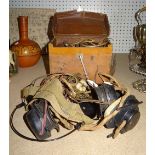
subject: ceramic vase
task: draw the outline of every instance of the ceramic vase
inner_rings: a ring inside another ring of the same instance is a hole
[[[11,50],[16,53],[18,61],[19,67],[30,67],[34,65],[39,61],[41,54],[41,50],[38,44],[34,41],[29,39],[28,34],[28,16],[19,16],[18,20],[19,32],[19,40],[15,42],[11,45]]]

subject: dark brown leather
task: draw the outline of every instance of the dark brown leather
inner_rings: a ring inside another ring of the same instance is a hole
[[[107,15],[105,14],[98,13],[92,12],[88,12],[84,11],[78,12],[76,10],[65,12],[59,12],[54,14],[53,21],[52,29],[55,40],[54,41],[54,45],[56,46],[60,46],[64,43],[62,42],[74,42],[78,41],[82,39],[94,39],[98,41],[99,41],[103,40],[109,36],[110,32],[110,28]]]

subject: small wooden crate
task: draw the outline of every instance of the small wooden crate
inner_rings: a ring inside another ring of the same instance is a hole
[[[98,72],[102,73],[106,73],[110,74],[111,69],[112,57],[112,44],[109,44],[108,47],[89,48],[85,47],[53,47],[53,46],[50,42],[48,45],[49,57],[50,73],[74,73],[79,73],[84,76],[85,75],[83,69],[82,65],[79,58],[79,54],[83,56],[83,61],[86,67],[86,69],[88,73],[89,79],[94,80],[96,80],[96,76]]]

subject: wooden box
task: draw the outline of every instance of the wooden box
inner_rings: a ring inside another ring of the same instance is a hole
[[[82,65],[79,58],[79,54],[83,56],[83,61],[85,65],[86,69],[88,73],[89,79],[94,80],[96,80],[96,76],[98,72],[102,73],[106,73],[110,74],[111,73],[112,57],[112,45],[110,44],[109,43],[108,47],[89,48],[85,47],[53,47],[53,46],[50,42],[48,45],[49,57],[50,73],[75,73],[79,73],[84,76],[85,76]]]

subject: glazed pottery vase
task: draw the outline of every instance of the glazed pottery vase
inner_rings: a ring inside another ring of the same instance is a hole
[[[28,16],[19,16],[18,20],[19,28],[19,40],[15,42],[11,45],[11,51],[15,52],[17,56],[19,67],[30,67],[34,65],[39,61],[41,54],[41,50],[39,46],[36,42],[29,39],[28,36]]]

